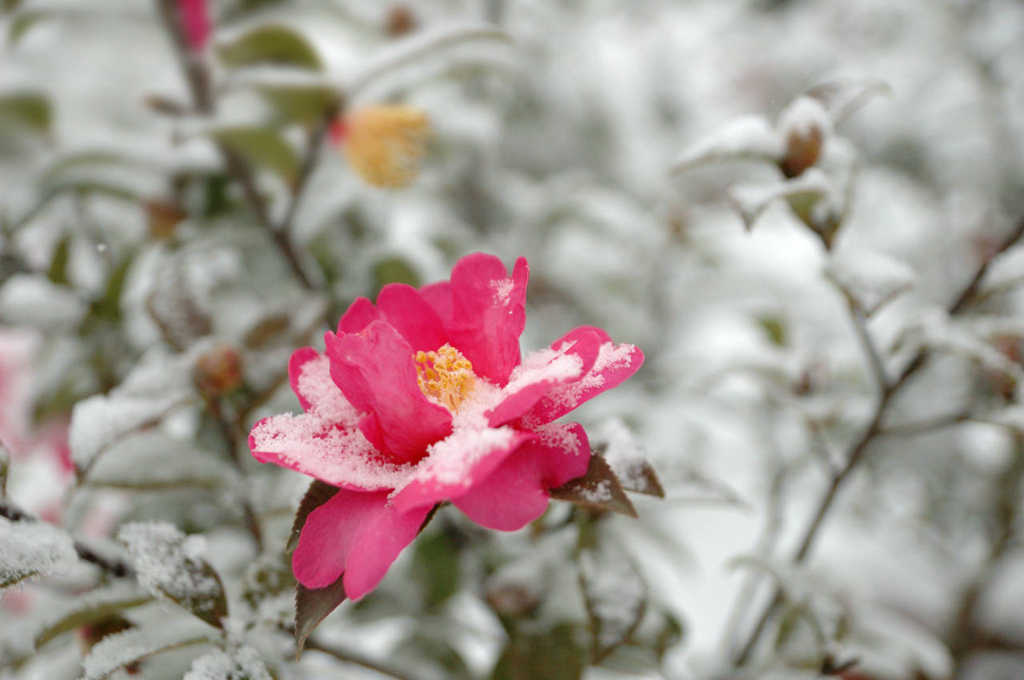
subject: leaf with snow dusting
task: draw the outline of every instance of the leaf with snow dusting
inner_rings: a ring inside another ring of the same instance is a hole
[[[638,514],[627,496],[619,479],[604,458],[596,454],[591,456],[590,463],[586,474],[550,491],[552,498],[568,501],[591,509],[615,512],[636,518]]]
[[[171,600],[211,626],[222,627],[221,619],[227,615],[227,602],[222,583],[216,572],[200,555],[205,545],[201,536],[187,537],[171,524],[159,522],[145,523],[139,522],[123,525],[118,533],[118,540],[125,544],[133,559],[140,583],[154,595]]]
[[[619,480],[623,488],[628,491],[664,498],[664,490],[656,473],[646,458],[644,450],[622,420],[614,418],[606,422],[598,433],[595,448],[602,449],[601,453]]]
[[[179,620],[157,626],[132,629],[105,637],[93,647],[83,661],[83,680],[101,680],[108,677],[120,668],[139,662],[155,654],[198,644],[213,643],[216,639],[208,629],[190,620]]]
[[[676,174],[697,166],[718,162],[750,160],[777,163],[783,155],[783,139],[762,116],[748,116],[734,120],[695,144],[682,154],[672,167],[671,172]]]
[[[109,587],[99,588],[77,597],[65,607],[50,615],[42,626],[33,636],[35,648],[39,648],[63,633],[88,625],[102,621],[126,609],[137,607],[152,601],[152,597],[140,589],[137,585],[120,581]]]
[[[145,357],[119,386],[107,394],[98,394],[78,402],[72,412],[69,433],[69,443],[76,468],[87,471],[95,462],[97,456],[124,436],[159,423],[167,413],[187,400],[194,394],[190,379],[191,371],[180,358],[169,357],[153,351]]]
[[[0,588],[4,588],[35,576],[46,575],[62,571],[74,565],[78,560],[72,539],[66,532],[45,522],[23,521],[12,522],[5,518],[0,518]]]
[[[256,650],[249,646],[244,646],[229,653],[219,649],[214,650],[195,659],[189,671],[183,676],[183,680],[271,680],[272,677]]]

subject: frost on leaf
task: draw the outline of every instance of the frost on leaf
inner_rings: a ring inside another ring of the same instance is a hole
[[[271,676],[256,650],[248,646],[244,646],[229,653],[219,649],[214,650],[195,659],[189,671],[183,676],[183,680],[271,680]]]
[[[758,160],[772,162],[777,162],[783,154],[783,140],[764,118],[756,116],[738,118],[694,145],[681,155],[671,170],[675,173],[697,166],[716,162],[746,160]]]
[[[143,660],[158,653],[193,645],[213,642],[215,638],[210,635],[209,629],[188,620],[180,620],[154,627],[136,628],[105,637],[93,647],[83,661],[84,680],[100,680],[108,677],[120,668]]]
[[[598,433],[595,446],[604,449],[601,453],[625,490],[664,498],[664,491],[659,479],[653,468],[647,460],[643,448],[626,425],[616,417],[606,422]]]
[[[69,434],[69,444],[76,467],[81,470],[88,469],[100,453],[123,437],[138,430],[157,424],[169,411],[187,399],[193,393],[189,381],[190,372],[177,360],[152,354],[140,363],[119,386],[106,395],[98,394],[78,402],[73,409]]]
[[[188,441],[176,440],[158,432],[145,432],[127,436],[109,448],[109,455],[104,455],[97,463],[87,481],[88,486],[137,491],[155,491],[183,488],[210,489],[224,489],[237,480],[237,473],[232,467],[206,452],[199,450]]]
[[[832,278],[845,290],[854,296],[865,313],[869,315],[894,297],[909,289],[915,281],[916,277],[914,270],[905,262],[887,254],[872,250],[843,248],[833,256],[826,268],[826,275]]]
[[[600,511],[610,511],[637,517],[635,509],[627,496],[619,479],[606,460],[601,455],[592,455],[588,469],[585,475],[550,491],[552,498],[568,501],[581,506]]]
[[[221,581],[213,568],[200,557],[204,544],[202,538],[197,536],[187,537],[171,524],[157,523],[128,523],[119,530],[118,538],[128,549],[138,573],[139,582],[154,595],[171,600],[210,625],[220,627],[222,618],[227,615],[227,602]]]
[[[46,575],[65,570],[77,562],[77,556],[72,539],[67,533],[46,523],[26,521],[12,522],[4,518],[0,518],[0,588],[12,585],[34,576]]]
[[[798,177],[782,181],[767,183],[737,185],[730,189],[729,196],[744,222],[747,229],[751,229],[768,207],[778,200],[785,200],[799,217],[815,224],[823,221],[827,216],[821,208],[831,209],[831,201],[822,199],[829,199],[835,191],[825,174],[816,168],[812,168]]]
[[[590,623],[592,639],[592,653],[595,661],[599,661],[617,647],[628,641],[643,617],[646,606],[647,589],[635,567],[620,550],[605,549],[587,549],[580,554],[580,580]]]

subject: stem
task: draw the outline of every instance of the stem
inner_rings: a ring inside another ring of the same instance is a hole
[[[245,475],[244,460],[239,457],[240,443],[241,439],[239,435],[237,426],[228,420],[224,415],[220,398],[216,397],[207,397],[206,402],[207,407],[216,422],[227,447],[230,459],[240,474]],[[242,500],[242,510],[246,526],[253,538],[258,552],[262,552],[263,546],[262,530],[256,513],[249,498],[243,495]]]
[[[360,654],[332,646],[311,638],[305,641],[305,649],[317,651],[331,656],[340,661],[357,665],[376,672],[382,675],[399,680],[409,680],[409,676],[397,670],[389,668]]]
[[[240,184],[247,202],[261,225],[285,260],[296,279],[306,290],[314,290],[315,286],[304,270],[298,253],[291,242],[290,234],[297,203],[307,178],[315,164],[323,134],[321,131],[316,138],[317,143],[306,150],[299,179],[292,191],[292,199],[284,219],[276,225],[270,215],[269,209],[260,193],[252,170],[242,157],[221,144],[217,145],[230,175]],[[157,0],[157,4],[187,83],[195,110],[201,114],[211,116],[216,111],[209,70],[206,65],[187,45],[177,11],[177,3],[173,0]]]
[[[924,347],[907,363],[894,381],[888,383],[878,349],[866,328],[864,317],[852,298],[843,291],[846,296],[853,325],[870,369],[879,388],[879,398],[868,422],[860,434],[849,446],[845,464],[834,473],[814,512],[791,560],[794,565],[804,562],[813,547],[823,524],[832,509],[839,490],[864,457],[866,452],[877,436],[883,433],[882,423],[887,409],[893,399],[907,383],[927,363],[928,349]],[[983,261],[972,278],[949,307],[950,315],[960,313],[972,303],[992,261],[1015,244],[1024,234],[1024,217],[993,253]],[[780,587],[776,586],[768,604],[757,619],[750,633],[734,659],[734,665],[739,666],[746,664],[768,624],[782,603],[784,595]]]

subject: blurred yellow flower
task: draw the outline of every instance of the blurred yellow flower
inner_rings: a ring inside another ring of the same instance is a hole
[[[430,130],[429,118],[424,111],[402,106],[375,106],[361,109],[350,114],[337,124],[332,133],[337,140],[344,144],[344,152],[349,163],[366,182],[379,187],[398,188],[408,185],[417,176]]]

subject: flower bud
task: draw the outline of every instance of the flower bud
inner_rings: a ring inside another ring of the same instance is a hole
[[[411,183],[418,173],[420,162],[424,154],[430,127],[428,116],[422,111],[404,106],[376,106],[359,110],[336,122],[331,131],[332,139],[344,145],[344,152],[349,163],[364,180],[375,186],[390,188],[401,188]]]
[[[791,103],[780,115],[778,129],[785,142],[785,150],[780,166],[786,177],[792,178],[800,175],[819,160],[830,126],[828,114],[818,101],[807,97],[800,97]]]
[[[155,200],[146,202],[144,206],[147,217],[148,229],[150,237],[156,240],[162,240],[168,238],[174,234],[178,223],[182,221],[186,215],[173,203]]]
[[[226,344],[220,344],[203,353],[197,360],[194,371],[194,379],[199,390],[204,396],[212,398],[221,396],[240,386],[242,379],[242,364],[240,355],[234,347]]]

